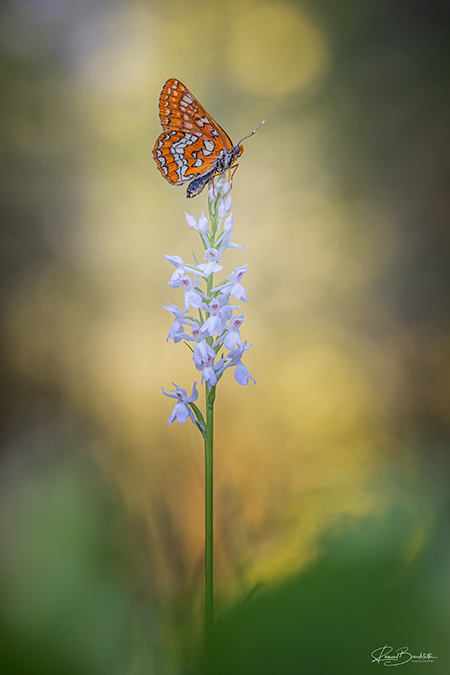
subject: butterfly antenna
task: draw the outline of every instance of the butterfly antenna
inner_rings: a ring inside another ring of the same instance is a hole
[[[255,134],[258,129],[265,123],[265,120],[263,120],[257,128],[247,135],[241,139],[237,145],[239,146],[243,141],[244,140],[250,137]]]

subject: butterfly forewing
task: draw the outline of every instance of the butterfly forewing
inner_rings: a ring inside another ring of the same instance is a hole
[[[231,150],[233,146],[230,138],[226,133],[203,107],[191,92],[178,80],[172,78],[167,81],[162,89],[159,101],[159,109],[160,119],[163,130],[169,129],[182,129],[186,131],[199,131],[200,135],[205,136],[225,147]]]
[[[172,78],[166,82],[161,92],[159,103],[159,114],[163,131],[158,138],[153,149],[153,156],[160,172],[171,184],[179,184],[203,175],[212,169],[220,155],[221,151],[230,152],[233,148],[232,142],[224,130],[218,125],[186,87],[178,80]]]

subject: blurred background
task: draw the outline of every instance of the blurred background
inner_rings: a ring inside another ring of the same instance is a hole
[[[383,664],[372,664],[371,652],[385,644],[436,655],[432,674],[449,673],[450,659],[446,628],[450,619],[450,314],[449,144],[450,10],[445,0],[288,1],[238,0],[4,0],[0,6],[1,136],[1,433],[0,674],[139,675],[307,673],[364,673]],[[215,494],[217,632],[215,646],[205,664],[201,647],[203,588],[203,449],[194,425],[166,425],[172,403],[161,395],[172,381],[189,390],[198,375],[185,348],[165,341],[171,320],[160,304],[182,301],[167,285],[172,270],[162,256],[178,254],[187,260],[199,242],[184,221],[184,210],[197,217],[207,208],[206,193],[187,202],[184,187],[173,188],[159,175],[150,153],[160,129],[157,102],[162,85],[170,77],[180,78],[236,142],[265,119],[267,124],[247,142],[233,186],[235,240],[248,248],[227,252],[226,269],[248,262],[246,319],[241,336],[254,344],[245,361],[258,386],[240,387],[229,372],[220,383],[216,405]]]

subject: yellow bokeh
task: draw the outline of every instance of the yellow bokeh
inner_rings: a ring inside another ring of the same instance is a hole
[[[324,36],[310,18],[299,8],[279,2],[272,3],[260,2],[236,6],[236,12],[232,22],[227,53],[227,60],[230,74],[242,88],[254,94],[275,97],[300,91],[305,91],[320,84],[328,65],[329,59],[328,46]]]

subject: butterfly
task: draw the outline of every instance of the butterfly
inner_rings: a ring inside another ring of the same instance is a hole
[[[191,198],[199,194],[213,177],[231,169],[237,168],[236,160],[243,152],[242,141],[251,136],[261,127],[264,121],[252,132],[246,136],[235,146],[228,135],[203,107],[190,91],[178,79],[170,78],[163,86],[159,100],[159,115],[163,131],[157,139],[153,149],[153,157],[162,176],[172,185],[177,185],[191,181],[187,189],[187,197]]]

